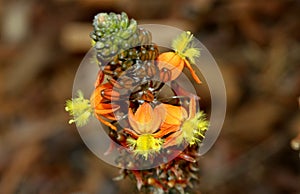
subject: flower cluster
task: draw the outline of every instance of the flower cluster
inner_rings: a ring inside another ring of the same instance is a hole
[[[195,82],[200,84],[201,82],[193,68],[196,58],[200,56],[200,50],[193,45],[193,35],[189,32],[184,32],[172,41],[172,51],[162,52],[156,44],[152,43],[151,32],[138,27],[134,19],[129,20],[126,14],[102,13],[95,16],[94,25],[94,30],[91,35],[99,70],[94,89],[89,99],[84,98],[82,92],[78,92],[78,97],[68,100],[65,108],[74,118],[70,120],[70,124],[74,122],[80,127],[87,123],[90,116],[94,115],[100,122],[109,128],[112,139],[122,146],[135,157],[147,161],[152,161],[161,154],[166,155],[176,155],[173,160],[154,169],[137,171],[131,170],[126,170],[126,166],[120,163],[120,167],[124,168],[123,175],[129,175],[136,178],[139,190],[143,186],[165,191],[173,188],[180,191],[189,185],[191,179],[195,178],[194,172],[197,167],[196,161],[197,151],[208,127],[208,122],[203,111],[197,110],[198,96],[188,92],[176,82],[185,67],[189,70]]]

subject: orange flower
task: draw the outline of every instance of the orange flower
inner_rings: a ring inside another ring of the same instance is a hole
[[[159,109],[156,107],[153,111],[153,109],[149,103],[146,102],[139,106],[139,107],[135,113],[134,115],[132,111],[130,108],[128,114],[129,122],[134,131],[135,131],[140,134],[151,134],[155,132],[158,128],[160,126],[161,120],[161,115]]]
[[[183,107],[179,106],[175,106],[167,104],[161,104],[157,107],[164,116],[164,118],[162,121],[160,126],[160,130],[156,133],[157,136],[161,136],[161,137],[169,134],[173,132],[175,132],[179,130],[183,120],[185,120],[187,117],[187,113],[185,109]]]
[[[170,135],[168,136],[167,136],[164,143],[164,147],[167,147],[172,146],[177,144],[176,137],[180,130],[183,121],[187,119],[188,115],[187,111],[182,107],[180,106],[175,106],[167,104],[161,104],[161,105],[166,112],[165,113],[165,118],[160,127],[160,132],[157,133],[163,135],[161,136]]]
[[[201,111],[197,113],[196,112],[196,98],[192,98],[190,99],[189,108],[189,113],[188,117],[185,113],[182,112],[184,116],[185,117],[173,117],[172,115],[168,116],[172,119],[169,120],[176,123],[176,120],[181,123],[177,130],[166,138],[164,145],[165,148],[168,147],[181,144],[183,142],[185,142],[191,145],[201,141],[198,137],[204,138],[205,132],[207,131],[209,123],[208,122],[205,117],[205,114]]]
[[[100,86],[96,87],[90,99],[91,105],[94,110],[94,111],[96,118],[104,124],[110,127],[116,131],[116,127],[103,118],[105,118],[111,120],[117,120],[114,113],[116,111],[120,108],[120,106],[116,104],[110,103],[114,100],[118,100],[119,98],[119,93],[113,90],[113,86],[109,83],[105,83],[107,84],[98,85]]]
[[[184,67],[187,67],[191,73],[192,76],[196,82],[200,84],[201,82],[194,70],[191,66],[190,62],[195,64],[195,58],[200,56],[200,52],[198,48],[194,47],[193,46],[192,38],[193,38],[192,34],[189,32],[185,32],[181,34],[172,42],[172,48],[173,48],[175,52],[166,52],[159,55],[157,59],[159,61],[158,66],[160,70],[161,71],[160,76],[163,81],[166,81],[166,69],[171,71],[170,81],[175,79],[179,76],[182,71]]]
[[[160,76],[161,80],[166,82],[167,81],[173,80],[175,79],[181,74],[184,67],[184,61],[180,56],[173,52],[166,52],[161,54],[160,54],[157,59],[159,61],[158,66],[161,71]],[[169,70],[171,75],[166,75],[168,76],[163,75],[166,74],[163,72],[169,72],[165,70]],[[165,78],[163,77],[166,77],[170,80],[168,80]]]
[[[129,123],[132,129],[126,128],[123,130],[134,138],[128,138],[127,141],[128,145],[133,149],[134,153],[142,155],[146,160],[149,155],[160,151],[163,141],[155,133],[158,129],[160,125],[163,116],[157,106],[154,110],[148,102],[145,102],[141,105],[140,105],[134,114],[130,108],[128,114]]]
[[[168,147],[170,145],[175,145],[173,138],[166,138],[166,141],[163,141],[162,138],[171,134],[173,134],[180,130],[182,123],[188,116],[186,111],[183,107],[179,106],[175,106],[167,104],[161,104],[157,106],[153,109],[148,102],[145,102],[141,105],[140,105],[134,114],[130,108],[128,115],[129,123],[132,129],[126,128],[123,130],[128,134],[130,134],[132,138],[128,138],[127,142],[133,150],[135,154],[141,154],[147,159],[148,155],[154,153],[159,152],[164,143],[164,147]]]

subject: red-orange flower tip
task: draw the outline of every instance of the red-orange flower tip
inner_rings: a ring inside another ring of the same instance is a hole
[[[189,32],[184,32],[180,34],[177,38],[173,40],[172,44],[172,48],[173,48],[175,52],[168,52],[160,54],[157,59],[159,62],[158,66],[161,71],[164,68],[169,69],[171,72],[171,80],[175,79],[179,76],[182,71],[184,66],[186,66],[189,70],[194,80],[200,85],[201,81],[191,66],[190,62],[194,64],[195,62],[195,58],[199,57],[200,56],[200,52],[199,48],[195,47],[192,41],[193,39],[193,35],[188,31]]]

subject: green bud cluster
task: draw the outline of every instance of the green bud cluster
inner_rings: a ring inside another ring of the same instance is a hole
[[[121,14],[111,13],[100,13],[95,16],[93,23],[94,31],[90,35],[94,42],[94,47],[97,52],[97,59],[100,64],[109,62],[109,61],[113,60],[116,55],[124,51],[134,47],[143,45],[147,45],[151,43],[151,33],[144,29],[138,27],[136,20],[132,19],[129,19],[126,13],[122,12]]]

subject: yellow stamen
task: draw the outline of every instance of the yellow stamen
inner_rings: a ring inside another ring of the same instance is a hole
[[[195,117],[192,118],[185,121],[182,126],[182,135],[179,139],[178,137],[178,143],[180,143],[184,140],[185,141],[190,145],[192,145],[196,143],[202,141],[198,138],[204,138],[204,137],[209,125],[209,122],[206,120],[204,112],[201,111],[196,114]]]
[[[192,33],[188,31],[180,34],[177,38],[173,40],[172,45],[172,47],[179,56],[184,59],[188,58],[191,62],[191,63],[195,63],[195,58],[200,56],[200,52],[199,48],[194,47],[194,45],[192,41],[193,39],[193,35],[191,34]]]
[[[148,156],[157,152],[159,152],[162,146],[163,141],[161,139],[155,138],[154,138],[152,134],[144,134],[140,136],[139,136],[137,140],[130,138],[127,139],[127,142],[131,148],[132,148],[134,153],[137,154],[142,155],[147,161]]]
[[[71,100],[67,100],[65,109],[70,115],[74,117],[74,119],[69,120],[69,124],[73,123],[77,123],[75,124],[80,127],[86,125],[92,112],[92,107],[91,109],[90,101],[86,99],[85,100],[83,94],[79,89],[78,93],[78,97]]]

